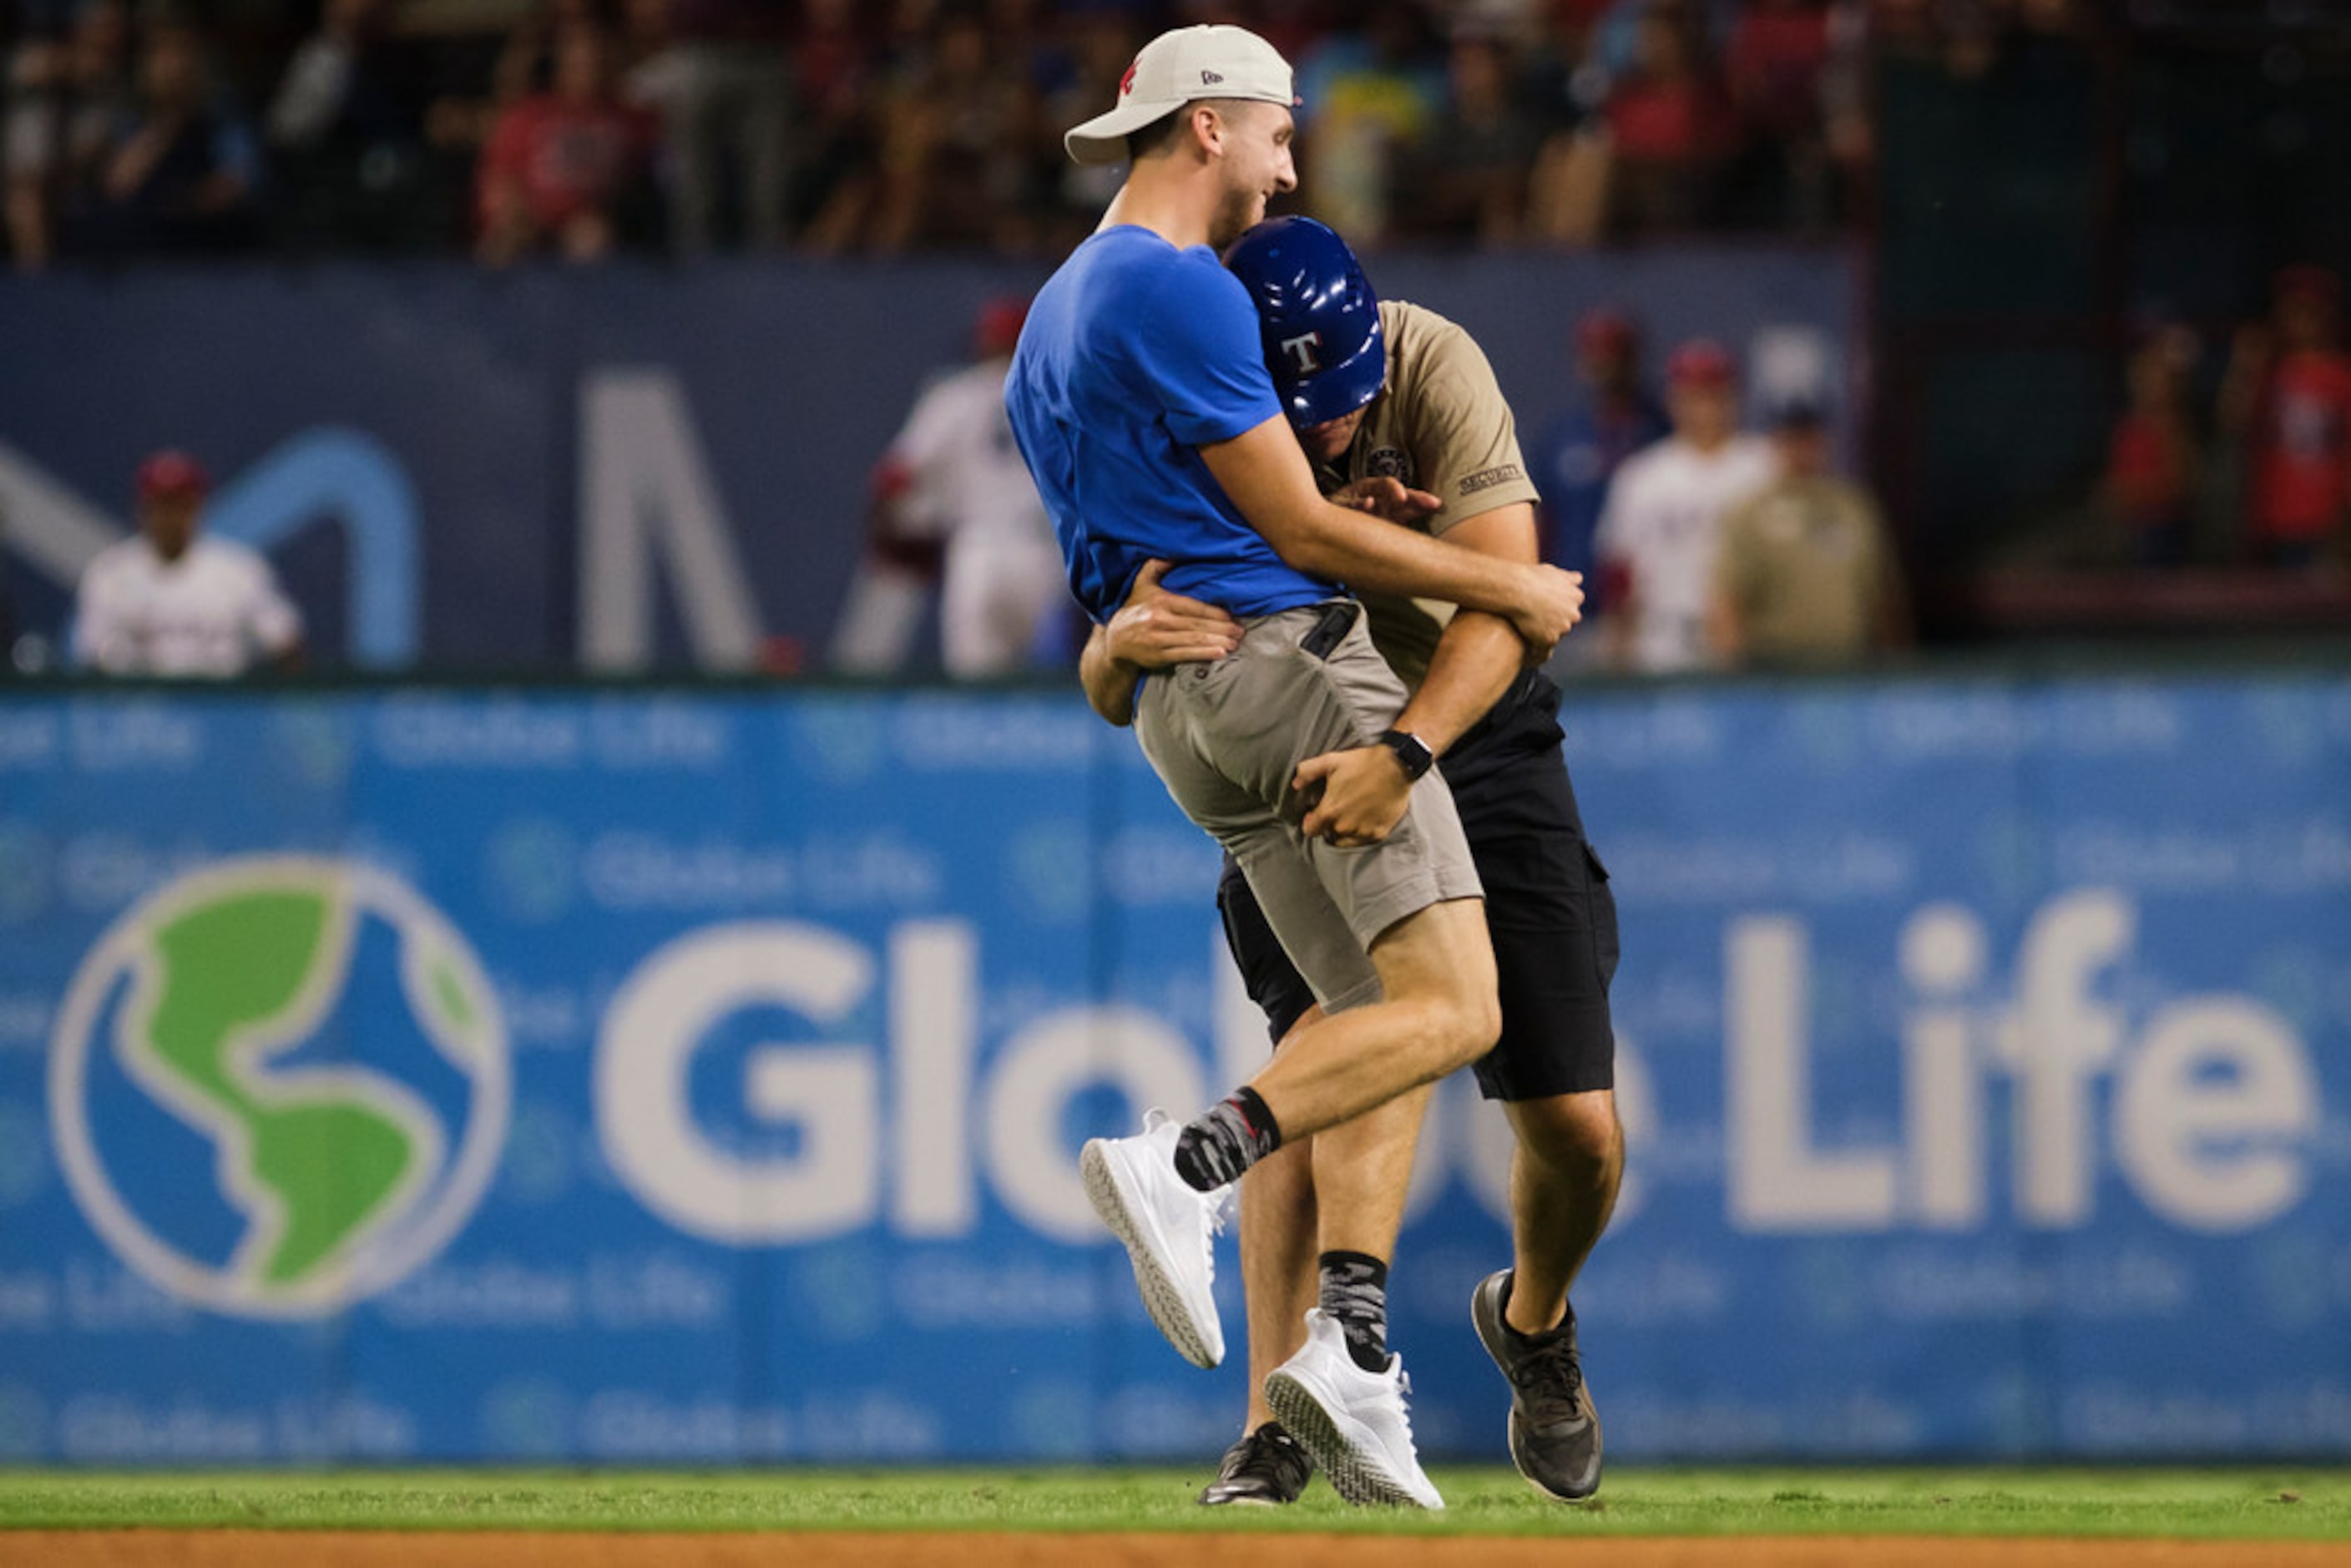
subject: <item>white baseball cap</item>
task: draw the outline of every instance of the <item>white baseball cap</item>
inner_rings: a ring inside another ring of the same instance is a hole
[[[1065,132],[1065,147],[1072,160],[1083,164],[1111,164],[1127,161],[1126,137],[1186,104],[1203,99],[1237,99],[1296,105],[1291,67],[1268,41],[1243,27],[1227,25],[1198,25],[1165,32],[1144,47],[1122,78],[1115,108]]]

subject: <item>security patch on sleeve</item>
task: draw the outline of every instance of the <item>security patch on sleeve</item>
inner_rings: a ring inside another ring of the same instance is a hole
[[[1456,486],[1458,493],[1465,497],[1504,484],[1522,481],[1525,475],[1518,464],[1506,464],[1467,476]]]

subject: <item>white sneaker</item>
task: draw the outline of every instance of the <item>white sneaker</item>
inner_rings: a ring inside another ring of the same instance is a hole
[[[1176,1171],[1172,1157],[1182,1125],[1156,1108],[1146,1113],[1143,1134],[1124,1138],[1089,1140],[1082,1147],[1080,1169],[1090,1202],[1110,1230],[1125,1245],[1144,1301],[1155,1325],[1186,1359],[1205,1369],[1218,1366],[1225,1354],[1224,1335],[1213,1293],[1213,1234],[1222,1229],[1222,1199],[1193,1189]]]
[[[1382,1374],[1365,1372],[1352,1360],[1338,1320],[1316,1307],[1306,1313],[1308,1335],[1303,1348],[1267,1377],[1265,1396],[1277,1418],[1307,1449],[1343,1499],[1353,1504],[1404,1504],[1436,1510],[1446,1505],[1418,1463],[1406,1409],[1409,1385],[1395,1354]]]

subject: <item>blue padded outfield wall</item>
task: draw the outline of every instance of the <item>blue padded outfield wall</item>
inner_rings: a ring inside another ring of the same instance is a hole
[[[1171,808],[1131,742],[1059,694],[385,690],[0,695],[0,1458],[89,1463],[421,1458],[690,1462],[1182,1457],[1205,1467],[1238,1427],[1244,1372],[1189,1369],[1147,1325],[1121,1254],[1091,1220],[1074,1167],[1079,1141],[1156,1104],[1196,1110],[1258,1060],[1264,1037],[1226,972],[1210,904],[1216,857]],[[1634,1182],[1577,1298],[1613,1451],[1627,1458],[2351,1453],[2351,678],[2281,672],[2192,679],[1970,678],[1580,692],[1570,698],[1571,760],[1624,909],[1619,1008]],[[1506,1391],[1473,1339],[1468,1292],[1505,1255],[1505,1134],[1457,1082],[1436,1112],[1397,1269],[1395,1317],[1425,1448],[1499,1461]],[[1219,1286],[1239,1342],[1229,1239]]]
[[[132,474],[143,455],[163,444],[191,447],[220,479],[210,526],[267,550],[310,623],[312,650],[327,664],[461,671],[740,669],[821,661],[862,545],[868,477],[928,377],[960,361],[983,299],[1035,288],[1050,269],[1038,262],[781,260],[485,273],[470,265],[247,267],[0,279],[0,341],[26,373],[0,377],[0,622],[54,637],[88,557],[128,528]],[[1743,353],[1753,402],[1794,392],[1826,396],[1842,430],[1853,405],[1859,266],[1845,250],[1658,248],[1616,256],[1379,256],[1370,266],[1383,290],[1454,316],[1484,344],[1518,415],[1539,484],[1553,487],[1535,438],[1576,399],[1570,336],[1577,312],[1604,303],[1634,312],[1648,327],[1655,361],[1681,338],[1709,333]]]

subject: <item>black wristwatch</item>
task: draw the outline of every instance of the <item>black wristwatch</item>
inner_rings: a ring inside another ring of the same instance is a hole
[[[1380,736],[1379,742],[1393,753],[1408,781],[1416,781],[1427,773],[1436,761],[1435,755],[1429,747],[1416,735],[1390,727]]]

